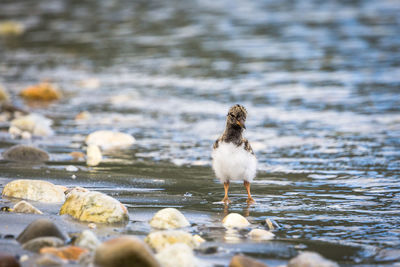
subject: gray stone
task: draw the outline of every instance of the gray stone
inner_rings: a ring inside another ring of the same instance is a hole
[[[326,259],[317,253],[313,252],[303,252],[297,256],[289,261],[287,267],[338,267],[340,266],[336,263],[327,259]]]
[[[64,241],[66,240],[65,236],[58,228],[53,222],[47,219],[39,219],[34,221],[26,227],[22,233],[17,237],[17,241],[21,244],[23,244],[35,238],[42,237],[57,237]]]
[[[57,237],[39,237],[32,239],[23,244],[22,247],[23,249],[38,253],[42,247],[60,247],[64,245],[64,241],[61,239]]]
[[[6,160],[13,161],[34,162],[44,162],[49,160],[49,156],[47,152],[38,148],[32,146],[22,145],[17,145],[11,147],[4,152],[3,153],[3,158]]]
[[[26,213],[39,214],[43,214],[42,212],[29,203],[25,201],[19,201],[19,202],[15,204],[12,210],[13,212],[18,213]]]

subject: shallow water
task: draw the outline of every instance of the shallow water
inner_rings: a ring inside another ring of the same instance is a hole
[[[118,231],[143,235],[149,230],[146,221],[161,207],[178,207],[193,222],[192,231],[203,235],[212,244],[222,248],[212,255],[199,253],[199,257],[216,264],[227,265],[231,255],[240,252],[259,258],[272,266],[282,264],[302,250],[316,251],[344,265],[371,264],[392,264],[399,260],[400,238],[399,224],[400,192],[399,178],[400,164],[400,4],[394,0],[374,1],[237,1],[120,1],[6,1],[0,2],[0,20],[13,19],[25,24],[26,32],[19,37],[0,37],[0,82],[11,92],[13,103],[25,109],[44,114],[54,120],[55,136],[31,141],[13,140],[7,135],[7,123],[1,125],[1,151],[16,143],[31,143],[51,152],[51,161],[44,165],[28,166],[6,162],[0,162],[1,185],[14,178],[44,179],[68,186],[81,186],[104,192],[120,200],[129,207],[131,223]],[[246,195],[242,184],[231,185],[230,193],[233,202],[228,208],[214,203],[223,197],[223,189],[213,175],[211,168],[211,145],[223,129],[227,109],[236,102],[245,105],[249,113],[246,134],[259,160],[258,174],[251,188],[257,203],[249,208],[245,203]],[[83,163],[72,162],[68,152],[84,150],[84,139],[87,134],[98,129],[113,129],[132,134],[138,142],[130,149],[108,152],[105,161],[98,167],[89,168]],[[226,212],[238,212],[248,217],[255,227],[261,227],[266,218],[271,218],[281,226],[272,242],[256,243],[248,241],[243,232],[229,238],[219,224]],[[17,96],[20,89],[44,79],[49,79],[59,84],[65,94],[62,100],[44,107],[31,107]],[[92,119],[85,121],[74,120],[77,113],[85,110],[92,114]],[[80,170],[76,173],[65,171],[67,165],[76,165]],[[397,257],[387,257],[388,251]]]

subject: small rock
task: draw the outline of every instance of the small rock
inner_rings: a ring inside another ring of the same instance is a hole
[[[287,267],[339,267],[339,265],[338,264],[334,262],[324,258],[320,255],[318,253],[312,252],[303,252],[297,256],[289,261]]]
[[[4,196],[18,198],[26,199],[36,201],[48,203],[57,203],[64,202],[65,198],[64,191],[50,182],[37,180],[15,180],[8,183],[4,188],[2,194]]]
[[[76,179],[78,177],[76,175],[72,175],[71,177],[72,179]]]
[[[249,257],[242,255],[234,255],[236,256],[232,257],[229,267],[267,267],[267,265]]]
[[[19,267],[20,265],[19,263],[13,255],[7,253],[1,252],[0,253],[0,266],[11,267]]]
[[[20,261],[21,263],[27,261],[29,258],[29,256],[25,254],[20,257]]]
[[[114,223],[123,222],[129,219],[128,211],[125,206],[115,199],[102,193],[94,191],[87,191],[85,192],[78,188],[72,190],[67,194],[67,198],[60,210],[60,215],[67,214],[81,221],[101,223]]]
[[[46,82],[42,82],[42,83],[32,86],[26,88],[20,92],[20,96],[27,100],[46,101],[48,101],[57,100],[61,98],[61,93],[57,86],[53,84]]]
[[[32,134],[30,132],[24,131],[21,133],[21,138],[24,139],[26,139],[27,140],[32,138]]]
[[[79,170],[76,166],[70,165],[69,164],[66,168],[66,171],[73,172],[75,172]]]
[[[89,223],[88,226],[90,229],[96,229],[97,227],[98,226],[94,223]]]
[[[59,238],[64,241],[66,240],[65,236],[58,228],[53,222],[47,219],[37,219],[27,226],[19,236],[17,237],[17,241],[21,244],[23,244],[33,239],[40,237],[55,237]]]
[[[202,238],[202,237],[198,235],[194,235],[193,237],[195,241],[199,243],[203,243],[207,241]]]
[[[121,267],[139,266],[144,267],[159,267],[160,265],[149,248],[144,242],[137,238],[132,236],[122,236],[109,240],[101,244],[97,249],[95,253],[95,259],[94,261],[96,265],[104,267],[112,267],[116,266]]]
[[[81,112],[75,116],[75,120],[87,120],[91,118],[91,114],[89,112],[85,111],[84,111],[82,112]]]
[[[14,161],[35,162],[44,162],[49,160],[49,156],[47,152],[38,148],[30,146],[24,145],[16,145],[11,147],[4,152],[3,153],[3,157],[5,160]]]
[[[263,241],[267,240],[271,240],[273,239],[275,235],[272,232],[261,229],[254,229],[250,231],[249,235],[251,239],[256,240],[263,240]]]
[[[129,134],[118,132],[103,130],[99,131],[97,131],[92,133],[87,136],[86,140],[86,144],[89,145],[96,145],[100,147],[101,149],[106,150],[116,148],[123,148],[128,147],[135,143],[135,138]]]
[[[0,87],[0,102],[5,102],[9,101],[10,97],[8,92],[1,86]]]
[[[185,232],[181,230],[166,230],[164,231],[159,231],[150,233],[145,239],[145,241],[151,247],[158,252],[167,247],[173,244],[178,243],[183,243],[187,245],[192,248],[197,248],[200,246],[200,242],[189,233]]]
[[[19,202],[15,204],[13,208],[13,212],[20,213],[26,213],[39,214],[43,214],[42,212],[29,203],[25,201],[19,201]]]
[[[56,256],[60,258],[60,259],[69,260],[75,261],[78,260],[81,255],[88,252],[88,250],[86,249],[74,246],[69,246],[65,247],[61,247],[57,248],[53,247],[45,247],[41,249],[40,250],[40,254],[51,254]]]
[[[102,155],[100,150],[98,146],[96,145],[89,145],[87,148],[87,158],[86,162],[88,166],[97,166],[102,160]]]
[[[267,218],[265,221],[266,225],[270,231],[280,228],[279,224],[275,221],[271,219]]]
[[[84,230],[78,237],[73,244],[80,247],[85,248],[89,250],[95,250],[100,244],[100,242],[96,236],[92,231],[88,230]]]
[[[36,266],[61,266],[67,263],[66,261],[59,258],[51,254],[42,254],[35,262]]]
[[[68,154],[75,160],[81,160],[82,158],[82,161],[85,157],[85,154],[81,152],[77,151],[75,151]]]
[[[241,215],[237,213],[230,213],[224,218],[222,222],[224,227],[229,228],[244,228],[249,226],[250,224],[246,218]]]
[[[0,36],[16,36],[20,35],[25,32],[25,27],[21,23],[14,21],[3,21],[1,22],[0,23]]]
[[[165,208],[160,210],[159,210],[150,221],[150,225],[154,228],[163,229],[173,229],[186,227],[190,225],[190,224],[184,216],[180,211],[174,208]]]
[[[181,243],[176,243],[164,249],[155,255],[157,259],[163,267],[197,267],[204,266],[200,262],[195,256],[191,248],[187,244]]]
[[[100,86],[100,82],[99,79],[95,78],[90,78],[83,80],[79,81],[78,85],[84,88],[91,89],[95,89],[99,87]]]
[[[57,237],[49,237],[45,236],[47,237],[38,237],[30,240],[24,243],[22,246],[23,249],[38,253],[42,248],[47,247],[60,247],[64,245],[64,241],[61,239]]]
[[[30,133],[35,136],[49,136],[55,134],[51,128],[53,121],[39,114],[31,113],[31,114],[19,117],[11,121],[9,133],[15,137],[19,137],[15,128],[17,128],[22,132],[26,131]]]

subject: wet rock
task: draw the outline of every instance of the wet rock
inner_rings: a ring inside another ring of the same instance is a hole
[[[234,255],[236,256],[232,257],[229,267],[268,267],[267,265],[263,263],[249,257],[242,255]]]
[[[4,196],[18,198],[26,199],[36,201],[48,203],[59,203],[65,201],[65,196],[63,190],[51,183],[46,181],[34,180],[15,180],[8,183],[4,188],[2,194]]]
[[[26,88],[20,92],[20,96],[27,100],[44,101],[48,101],[57,100],[61,98],[61,93],[57,86],[53,84],[47,82],[43,82],[36,85],[32,86]]]
[[[5,102],[9,101],[10,97],[8,92],[0,85],[0,104],[1,102]]]
[[[266,226],[267,226],[270,231],[277,229],[281,228],[280,227],[278,223],[272,219],[267,218],[265,221]]]
[[[51,254],[42,254],[35,262],[36,266],[61,266],[68,262],[59,258]]]
[[[56,237],[64,241],[66,240],[65,236],[58,228],[53,222],[47,219],[39,219],[34,221],[25,228],[21,234],[17,237],[17,241],[21,244],[23,244],[33,239],[40,237]]]
[[[174,208],[165,208],[163,209],[158,211],[153,217],[150,221],[150,225],[154,228],[163,229],[173,229],[186,227],[190,225],[190,224],[184,216],[180,211]]]
[[[11,147],[4,152],[3,153],[3,157],[5,160],[14,161],[35,162],[44,162],[49,160],[49,156],[47,152],[38,148],[30,146],[24,145],[17,145]]]
[[[244,228],[249,226],[250,224],[246,218],[241,215],[237,213],[230,213],[224,218],[222,222],[224,227],[229,228]]]
[[[156,258],[160,263],[163,267],[198,267],[203,266],[199,260],[195,257],[193,252],[191,248],[187,244],[181,243],[176,243],[162,250],[157,254],[156,253]]]
[[[81,221],[100,223],[114,223],[123,222],[129,219],[128,212],[125,206],[115,199],[102,193],[94,191],[83,191],[79,189],[73,189],[67,194],[67,198],[60,210],[60,215],[67,214]]]
[[[98,146],[96,145],[89,145],[87,148],[87,158],[86,162],[88,166],[97,166],[102,160],[102,155],[100,150]]]
[[[77,151],[75,151],[68,154],[75,160],[83,160],[85,158],[85,154],[81,152]]]
[[[68,165],[67,167],[66,165],[66,169],[65,167],[66,171],[72,172],[75,172],[79,170],[78,167],[72,165]]]
[[[272,240],[273,239],[275,235],[272,232],[261,229],[254,229],[249,232],[250,239],[262,241],[268,240]]]
[[[400,261],[400,249],[384,249],[380,251],[376,257],[375,260],[382,262],[396,261]]]
[[[116,266],[123,267],[137,266],[148,267],[158,267],[160,266],[158,262],[149,248],[144,242],[137,238],[132,236],[122,236],[107,241],[101,244],[97,249],[95,253],[95,257],[94,261],[96,265],[106,267],[112,267]]]
[[[145,242],[151,246],[154,250],[158,252],[167,247],[173,244],[178,243],[183,243],[187,245],[191,248],[198,248],[201,243],[189,233],[185,232],[181,230],[166,230],[164,231],[159,231],[150,233],[145,239]]]
[[[25,30],[25,27],[20,22],[14,21],[3,21],[1,22],[0,23],[0,36],[17,36],[23,34]]]
[[[287,267],[339,267],[339,265],[338,264],[334,262],[324,258],[320,255],[318,253],[312,252],[303,252],[297,256],[289,261]]]
[[[38,114],[33,113],[31,114],[19,117],[11,121],[11,125],[9,130],[10,134],[14,137],[19,137],[18,132],[15,128],[21,131],[21,135],[25,131],[30,133],[35,136],[49,136],[55,134],[51,128],[52,120],[48,119],[43,116]]]
[[[53,247],[45,247],[41,249],[40,248],[40,253],[43,254],[51,254],[58,257],[58,258],[70,261],[77,261],[80,257],[83,254],[88,252],[88,250],[86,249],[74,246],[69,246],[65,247],[61,247],[57,248]]]
[[[96,249],[100,244],[100,242],[96,236],[92,231],[88,230],[84,230],[77,238],[74,243],[74,245],[91,250],[91,251]]]
[[[39,237],[30,240],[23,244],[22,247],[25,250],[27,250],[38,253],[42,248],[47,247],[60,247],[64,245],[64,241],[61,239],[57,237]]]
[[[75,116],[75,120],[79,121],[80,120],[89,120],[91,118],[91,114],[89,112],[85,111],[84,111],[82,112],[81,112]]]
[[[19,267],[20,265],[19,263],[13,255],[7,253],[1,252],[0,253],[0,266],[11,267]]]
[[[42,212],[29,203],[25,201],[19,201],[19,202],[15,204],[12,210],[16,213],[26,213],[39,214],[43,214]]]
[[[130,146],[135,143],[135,138],[129,134],[118,132],[103,130],[99,131],[97,131],[92,133],[87,136],[86,140],[86,144],[89,145],[96,145],[100,147],[100,148],[104,150],[116,148],[125,148]]]

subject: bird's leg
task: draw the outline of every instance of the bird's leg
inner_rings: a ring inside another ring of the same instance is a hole
[[[224,199],[223,197],[222,202],[226,203],[224,204],[229,204],[231,202],[228,197],[229,183],[231,182],[227,181],[225,183],[224,181],[224,186],[225,194]]]
[[[244,181],[244,185],[246,189],[248,196],[247,202],[248,204],[252,204],[256,202],[255,201],[252,197],[250,191],[250,183],[248,181]]]

